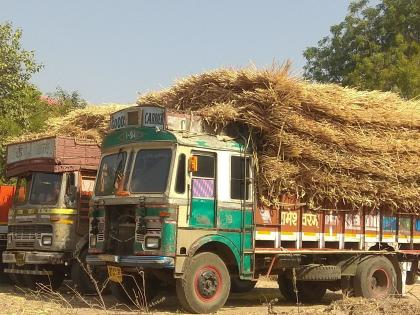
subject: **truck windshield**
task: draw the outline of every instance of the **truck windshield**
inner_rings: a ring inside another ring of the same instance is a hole
[[[137,153],[132,174],[131,180],[130,191],[138,193],[161,193],[165,191],[168,177],[172,153],[171,149],[150,149],[146,150],[141,150]]]
[[[32,176],[33,175],[28,175],[30,176],[19,177],[17,181],[15,193],[14,200],[15,205],[23,205],[27,203],[27,200],[29,196],[29,191],[31,186]]]
[[[58,200],[61,188],[62,178],[62,174],[48,173],[33,173],[33,183],[30,195],[30,204],[56,204]]]
[[[98,196],[114,195],[124,175],[124,171],[126,160],[127,152],[120,152],[114,154],[108,155],[102,158],[101,166],[98,174],[96,187],[95,194]]]

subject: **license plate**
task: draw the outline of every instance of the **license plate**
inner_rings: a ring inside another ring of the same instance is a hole
[[[17,266],[21,266],[25,265],[25,253],[15,253],[15,258],[16,264]]]
[[[113,262],[118,263],[118,256],[113,255],[101,254],[97,256],[99,257],[99,259],[106,262]]]
[[[107,267],[109,280],[118,283],[122,283],[122,271],[120,267],[108,265]]]

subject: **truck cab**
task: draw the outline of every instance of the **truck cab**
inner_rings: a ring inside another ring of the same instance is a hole
[[[156,106],[136,106],[111,115],[111,131],[103,140],[101,161],[97,176],[90,214],[90,227],[88,264],[101,268],[114,280],[111,286],[114,295],[124,302],[135,299],[128,292],[145,282],[146,297],[153,295],[160,285],[176,283],[178,295],[191,294],[180,282],[186,273],[192,257],[200,257],[201,262],[193,268],[204,267],[194,271],[199,279],[199,293],[195,296],[201,306],[224,303],[225,291],[222,299],[215,298],[223,291],[229,290],[230,284],[224,280],[227,274],[253,283],[253,184],[252,157],[246,149],[247,139],[238,132],[235,138],[220,133],[216,135],[210,133],[201,118],[186,114],[166,113],[164,109]],[[216,265],[202,265],[207,259],[211,260]]]
[[[8,222],[7,249],[3,254],[3,262],[9,264],[5,270],[17,284],[33,288],[39,283],[50,281],[53,288],[58,288],[64,279],[71,276],[79,287],[84,287],[81,279],[74,278],[75,274],[80,274],[77,269],[81,267],[77,257],[83,257],[83,251],[87,245],[89,201],[93,191],[97,165],[99,158],[99,148],[97,144],[66,137],[53,137],[29,142],[8,145],[7,151],[7,176],[16,178],[17,182],[12,208],[9,212]]]

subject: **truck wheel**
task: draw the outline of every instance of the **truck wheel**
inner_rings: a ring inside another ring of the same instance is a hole
[[[406,280],[406,285],[412,285],[416,284],[418,277],[418,270],[419,272],[418,265],[418,260],[414,260],[412,263],[411,268],[411,270],[407,271]]]
[[[160,282],[156,279],[151,277],[146,277],[145,282],[146,287],[147,288],[143,289],[143,281],[141,277],[137,277],[134,275],[123,275],[123,283],[118,283],[110,281],[110,288],[112,295],[116,297],[117,300],[125,304],[141,306],[146,305],[146,302],[149,303],[157,296]]]
[[[71,278],[79,293],[83,294],[92,294],[97,292],[91,278],[87,272],[86,255],[87,257],[87,247],[80,252],[79,256],[80,262],[76,259],[73,260],[71,268]]]
[[[7,273],[4,272],[4,268],[6,268],[6,265],[2,264],[0,264],[0,283],[11,284],[12,284],[12,281],[10,277]]]
[[[326,286],[324,282],[318,281],[296,281],[297,294],[294,290],[293,280],[288,278],[283,274],[278,275],[278,281],[279,289],[282,295],[287,301],[295,303],[301,302],[306,303],[316,303],[321,301],[326,292]]]
[[[236,293],[245,293],[250,291],[254,289],[257,282],[258,281],[248,280],[242,280],[237,276],[235,276],[231,278],[231,292]]]
[[[368,258],[360,263],[357,267],[353,283],[354,287],[355,295],[367,298],[383,298],[393,294],[396,292],[396,285],[397,283],[396,272],[391,262],[386,258],[382,256],[377,256]]]
[[[227,267],[220,257],[213,253],[208,252],[204,252],[192,257],[184,273],[184,277],[180,279],[176,279],[176,291],[178,299],[182,307],[187,311],[194,313],[211,313],[215,312],[224,305],[229,295],[230,287],[230,276]]]
[[[409,271],[407,272],[406,281],[406,285],[412,285],[416,284],[416,283],[418,279],[418,277],[417,272]]]
[[[22,274],[18,274],[10,273],[9,276],[10,279],[13,284],[18,287],[22,288],[26,286],[23,275]]]
[[[26,287],[32,290],[39,290],[46,289],[46,287],[54,291],[58,290],[64,280],[64,276],[62,273],[58,272],[53,272],[53,276],[33,275],[23,275],[23,279]]]

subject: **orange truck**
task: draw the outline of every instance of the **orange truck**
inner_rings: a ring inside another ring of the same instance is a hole
[[[7,243],[7,238],[8,226],[7,228],[8,220],[8,212],[12,205],[13,197],[15,189],[15,186],[7,185],[0,185],[0,255],[6,249]],[[4,267],[1,263],[1,255],[0,258],[0,273],[3,273],[3,267]]]

